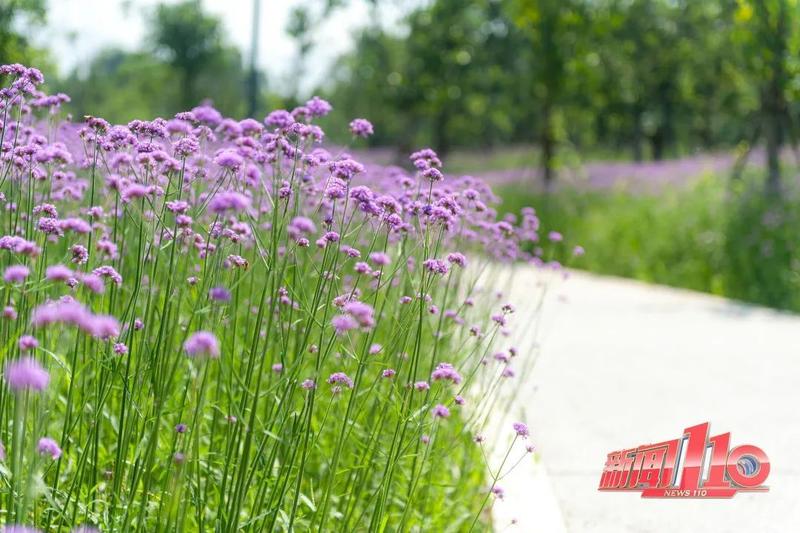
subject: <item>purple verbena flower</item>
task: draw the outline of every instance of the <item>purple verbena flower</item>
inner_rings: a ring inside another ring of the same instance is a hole
[[[337,335],[341,335],[348,331],[358,328],[358,323],[352,316],[348,315],[336,315],[331,321]]]
[[[63,265],[58,264],[49,266],[46,270],[45,277],[48,281],[66,281],[74,277],[73,271],[67,267]]]
[[[50,377],[48,372],[34,359],[30,357],[23,357],[6,365],[5,372],[5,378],[10,389],[17,392],[25,390],[42,391],[46,388],[49,383]]]
[[[11,524],[3,526],[2,533],[43,533],[40,529],[33,527],[17,524]]]
[[[234,150],[228,149],[219,152],[214,159],[214,162],[218,165],[224,168],[236,171],[242,166],[244,160],[241,155]]]
[[[457,252],[449,253],[447,257],[448,262],[454,265],[461,267],[466,267],[467,263],[466,257],[462,254]]]
[[[288,111],[280,109],[270,112],[264,120],[267,127],[280,129],[287,128],[294,123],[294,117]]]
[[[305,106],[313,117],[321,117],[327,115],[332,110],[332,106],[326,101],[322,99],[317,96],[313,96],[310,100],[306,102]]]
[[[385,266],[390,264],[391,260],[389,256],[385,253],[381,252],[374,252],[369,255],[370,261],[377,266]]]
[[[442,362],[438,364],[436,368],[431,375],[431,379],[434,381],[446,380],[451,382],[456,385],[461,383],[462,379],[461,375],[457,372],[451,364]]]
[[[30,335],[24,335],[19,338],[18,344],[20,351],[29,351],[34,349],[38,347],[39,343],[37,339]]]
[[[109,278],[118,286],[122,285],[123,280],[121,276],[112,266],[108,265],[104,265],[94,269],[92,272],[93,275],[104,278]]]
[[[450,412],[448,408],[441,404],[437,404],[432,410],[432,415],[436,418],[447,418],[450,416]]]
[[[371,328],[375,325],[374,313],[374,309],[369,305],[365,303],[357,301],[351,301],[344,305],[344,311],[355,319],[360,327],[367,329]]]
[[[436,259],[428,259],[423,262],[423,267],[432,273],[442,275],[446,274],[449,270],[447,264],[443,261]]]
[[[251,204],[250,198],[236,191],[221,191],[216,193],[209,203],[209,210],[214,213],[219,214],[229,211],[241,212],[249,208]]]
[[[351,389],[353,388],[354,384],[351,378],[348,377],[345,373],[341,372],[336,372],[331,374],[327,380],[328,384],[339,384],[344,385]]]
[[[224,287],[214,287],[209,290],[209,298],[214,301],[221,302],[227,302],[231,300],[231,294],[229,290]]]
[[[520,422],[513,422],[512,426],[517,436],[519,436],[526,439],[529,435],[529,430],[528,426],[524,423]]]
[[[87,262],[89,254],[87,249],[84,246],[76,244],[71,247],[72,258],[72,262],[78,264],[84,264]]]
[[[373,134],[373,127],[371,123],[367,120],[362,118],[357,118],[351,121],[349,126],[351,133],[355,136],[366,138]]]
[[[48,455],[54,460],[58,459],[61,455],[62,451],[56,442],[52,439],[46,437],[42,437],[38,442],[37,446],[37,450],[40,455]]]
[[[3,276],[3,280],[7,283],[23,283],[30,274],[29,268],[23,265],[13,265],[6,268]]]
[[[218,358],[220,355],[220,348],[219,343],[216,337],[213,333],[206,331],[197,331],[190,336],[184,344],[184,349],[188,356],[193,357],[199,357],[206,356],[212,358]]]

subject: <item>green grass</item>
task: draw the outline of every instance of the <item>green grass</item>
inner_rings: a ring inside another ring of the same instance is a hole
[[[587,254],[574,262],[575,267],[595,272],[691,289],[784,309],[800,310],[800,299],[797,295],[800,254],[797,243],[800,232],[800,197],[794,186],[779,198],[766,198],[762,191],[760,175],[750,174],[742,182],[730,183],[728,175],[709,175],[690,186],[667,189],[658,194],[639,194],[618,190],[608,191],[565,189],[549,194],[540,193],[519,184],[499,189],[504,211],[515,212],[524,205],[536,205],[545,231],[556,230],[562,232],[569,243],[583,245]],[[569,249],[564,247],[560,259],[565,259]]]

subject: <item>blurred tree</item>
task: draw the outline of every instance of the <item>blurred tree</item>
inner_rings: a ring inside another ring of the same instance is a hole
[[[388,34],[375,21],[359,33],[353,51],[340,59],[332,70],[331,82],[326,92],[336,105],[330,120],[338,124],[333,130],[346,130],[345,125],[353,116],[365,116],[374,122],[376,133],[369,141],[374,144],[395,144],[404,154],[416,146],[428,143],[444,154],[453,146],[485,146],[513,140],[516,126],[529,123],[521,119],[527,112],[518,77],[525,62],[525,44],[520,32],[508,21],[498,1],[483,0],[467,3],[450,0],[440,0],[410,13],[406,21],[408,30],[404,36]],[[373,21],[380,20],[377,6],[373,4]]]
[[[371,142],[409,145],[428,142],[445,151],[454,146],[488,146],[502,142],[538,143],[541,149],[542,174],[551,182],[560,159],[556,147],[570,147],[582,152],[608,148],[617,152],[630,149],[634,159],[660,158],[698,147],[730,146],[753,134],[752,114],[758,112],[761,75],[746,64],[765,56],[757,36],[749,49],[733,45],[739,24],[734,21],[738,0],[502,0],[478,0],[470,3],[436,0],[410,11],[402,32],[387,33],[376,23],[377,15],[357,39],[355,49],[335,64],[328,92],[339,108],[335,121],[376,109],[385,125]]]
[[[169,116],[178,110],[180,79],[172,68],[146,52],[132,53],[116,49],[106,49],[99,54],[89,63],[85,76],[80,76],[77,69],[56,85],[57,89],[70,94],[72,101],[67,108],[80,118],[87,114],[98,115],[115,123],[124,123],[135,118],[162,116]]]
[[[297,57],[294,64],[292,79],[292,93],[296,95],[300,94],[300,82],[304,75],[307,58],[314,45],[313,38],[313,31],[315,27],[315,22],[307,5],[297,5],[290,12],[288,21],[286,31],[296,42],[297,46]]]
[[[593,18],[592,37],[610,72],[603,89],[616,105],[615,111],[628,116],[622,118],[635,161],[644,158],[644,142],[648,141],[653,159],[663,158],[666,146],[673,141],[678,104],[683,58],[680,46],[681,8],[680,3],[660,0],[643,0],[631,3],[612,0],[600,4],[597,14],[600,20]]]
[[[478,124],[473,122],[467,100],[480,93],[476,86],[485,73],[480,70],[483,65],[473,65],[473,59],[486,37],[481,27],[486,19],[485,2],[464,3],[457,0],[440,0],[429,7],[413,13],[409,19],[410,34],[406,42],[407,58],[402,74],[407,83],[401,87],[399,105],[411,115],[408,125],[413,129],[424,127],[428,128],[431,143],[443,156],[453,147],[456,127],[466,134],[476,134]],[[479,104],[483,110],[486,105]]]
[[[290,11],[285,31],[295,42],[297,55],[293,65],[290,82],[290,93],[286,101],[289,106],[297,105],[303,98],[303,93],[307,88],[300,85],[306,73],[306,65],[309,55],[316,44],[315,39],[315,33],[336,11],[349,5],[349,0],[306,0],[305,2],[294,6]],[[375,30],[380,28],[380,17],[378,13],[380,0],[365,0],[371,11],[370,23],[363,30]]]
[[[46,0],[1,0],[0,5],[0,64],[19,62],[29,64],[37,63],[43,57],[43,52],[33,47],[25,30],[35,26],[44,24],[46,17]]]
[[[217,59],[223,52],[221,23],[217,18],[205,13],[199,0],[185,0],[176,4],[161,4],[156,8],[152,20],[152,43],[157,52],[163,53],[168,61],[181,75],[181,106],[187,110],[197,104],[197,92],[196,87],[197,79],[213,60]]]
[[[763,137],[766,150],[767,176],[765,183],[765,193],[769,196],[778,197],[782,191],[780,156],[781,147],[789,136],[796,147],[796,126],[793,122],[789,105],[790,94],[794,91],[795,97],[800,83],[800,66],[796,60],[800,50],[800,17],[797,0],[738,0],[735,15],[734,41],[739,47],[741,62],[740,67],[745,77],[752,83],[758,94],[758,106],[751,145]]]
[[[126,122],[134,118],[168,116],[195,106],[203,99],[209,99],[224,115],[241,118],[253,103],[248,94],[255,75],[256,87],[262,89],[255,94],[255,108],[267,108],[266,82],[262,72],[245,67],[241,52],[224,41],[219,19],[203,13],[199,2],[190,1],[172,5],[160,5],[150,19],[156,24],[151,30],[151,37],[141,51],[133,52],[111,49],[101,51],[84,69],[76,70],[55,85],[58,89],[70,95],[73,101],[67,108],[80,116],[87,113],[99,115],[113,122]]]
[[[541,165],[545,187],[549,188],[554,178],[554,167],[553,163],[558,139],[556,125],[557,115],[566,98],[564,90],[568,76],[567,62],[578,55],[578,49],[582,46],[581,37],[585,29],[585,16],[582,3],[577,0],[508,0],[508,9],[512,20],[524,31],[530,45],[532,54],[532,63],[529,70],[531,104],[539,108],[539,128],[538,139],[541,149]]]
[[[354,52],[340,58],[332,68],[331,87],[322,93],[334,103],[333,111],[326,121],[336,126],[326,129],[335,142],[348,142],[347,123],[355,117],[368,117],[375,126],[375,134],[368,140],[374,145],[387,145],[406,146],[414,142],[407,137],[409,116],[400,111],[401,87],[407,87],[402,71],[406,61],[406,52],[401,39],[391,37],[378,28],[371,27],[362,31],[356,38],[356,46]]]
[[[253,0],[251,40],[249,59],[249,67],[247,89],[248,106],[247,111],[248,116],[255,116],[258,106],[258,91],[260,76],[257,66],[257,53],[260,33],[260,0]]]

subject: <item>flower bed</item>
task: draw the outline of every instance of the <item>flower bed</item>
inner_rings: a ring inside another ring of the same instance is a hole
[[[490,498],[503,495],[474,441],[490,415],[496,393],[513,377],[518,352],[506,345],[494,358],[514,307],[475,287],[484,265],[498,261],[526,261],[551,269],[529,243],[537,241],[538,218],[530,208],[518,220],[497,220],[491,190],[478,179],[444,177],[437,154],[427,148],[410,156],[414,169],[364,167],[344,153],[332,154],[319,147],[324,132],[313,123],[331,107],[318,97],[292,111],[273,111],[262,121],[228,119],[206,104],[168,120],[134,121],[121,127],[90,116],[80,123],[59,119],[66,96],[39,93],[40,72],[14,64],[2,67],[0,158],[0,258],[3,274],[2,361],[6,386],[0,390],[0,437],[5,445],[0,502],[4,521],[57,531],[83,526],[110,531],[410,530],[451,531],[489,527],[485,512]],[[357,118],[350,127],[355,137],[372,134],[370,122]],[[506,427],[523,454],[527,427]],[[465,392],[479,379],[486,393],[474,398]]]

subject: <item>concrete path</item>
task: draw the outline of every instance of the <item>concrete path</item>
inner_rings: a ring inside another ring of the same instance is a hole
[[[512,417],[524,412],[530,426],[540,463],[526,462],[504,481],[508,497],[494,506],[495,526],[502,531],[515,518],[517,531],[667,532],[800,531],[800,316],[747,306],[703,294],[580,273],[575,273],[547,295],[541,332],[541,353],[533,372],[508,408]],[[684,428],[709,421],[712,435],[731,431],[731,445],[753,444],[764,449],[771,461],[768,493],[741,493],[729,500],[642,499],[637,492],[598,493],[597,486],[608,451],[681,437]],[[536,275],[521,271],[513,284],[515,298],[538,291]],[[533,322],[530,304],[515,317],[517,328]]]

